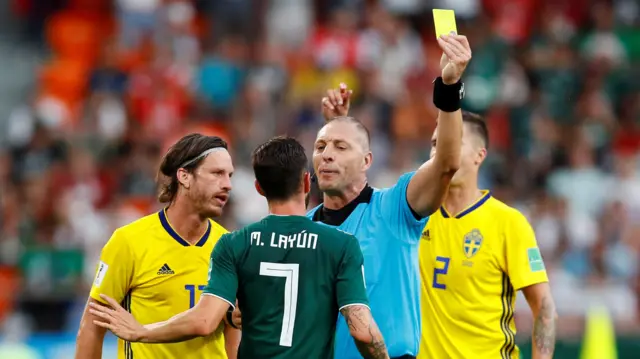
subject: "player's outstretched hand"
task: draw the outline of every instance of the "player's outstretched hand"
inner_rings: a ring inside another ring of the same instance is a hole
[[[100,320],[94,320],[94,324],[107,329],[123,340],[134,342],[139,341],[145,329],[141,324],[136,321],[132,314],[128,312],[113,299],[101,293],[100,297],[108,303],[108,306],[101,305],[96,303],[90,302],[90,313],[100,318]]]
[[[237,305],[232,314],[232,319],[234,326],[241,330],[242,327],[242,317],[241,312],[238,308]]]
[[[330,122],[333,118],[341,116],[347,116],[350,105],[350,99],[353,91],[349,89],[345,83],[341,83],[338,89],[327,89],[327,96],[322,98],[322,114],[326,122]]]
[[[439,45],[443,52],[440,63],[440,65],[442,72],[442,79],[445,84],[454,84],[458,82],[472,57],[472,52],[466,36],[454,34],[453,32],[449,35],[441,35],[437,40]]]

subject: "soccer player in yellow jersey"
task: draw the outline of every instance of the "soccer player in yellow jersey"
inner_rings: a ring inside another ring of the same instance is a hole
[[[551,358],[554,350],[556,313],[542,257],[538,248],[533,230],[523,215],[515,209],[492,197],[489,191],[479,189],[477,185],[478,169],[486,157],[488,144],[488,131],[481,117],[470,113],[463,113],[462,159],[460,169],[453,177],[442,208],[431,216],[422,233],[419,254],[422,291],[421,295],[422,331],[418,359],[519,359],[519,351],[515,343],[514,305],[516,291],[522,290],[534,315],[533,342],[533,359]],[[437,128],[432,139],[432,157],[436,151]]]
[[[117,299],[141,323],[152,323],[168,319],[196,305],[207,282],[210,255],[216,242],[227,230],[209,218],[219,217],[231,191],[230,178],[234,169],[226,144],[221,138],[192,134],[184,137],[169,149],[160,166],[159,178],[168,177],[161,189],[159,197],[160,202],[169,204],[164,209],[133,222],[116,230],[103,249],[94,282],[90,293],[89,302],[105,304],[101,294]],[[221,323],[211,335],[179,343],[154,345],[119,341],[118,359],[211,359],[236,358],[240,332]],[[77,339],[76,359],[102,359],[102,346],[105,330],[92,322],[97,318],[85,309]]]

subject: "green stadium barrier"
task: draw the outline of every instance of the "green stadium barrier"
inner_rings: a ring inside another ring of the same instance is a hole
[[[82,250],[76,249],[67,249],[63,250],[44,247],[34,247],[26,250],[21,257],[19,265],[25,285],[24,288],[27,292],[36,291],[43,295],[60,296],[73,296],[82,280],[84,261],[84,255]]]

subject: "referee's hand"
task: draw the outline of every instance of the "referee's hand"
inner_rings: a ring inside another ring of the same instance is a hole
[[[442,71],[442,79],[445,84],[454,84],[458,82],[472,57],[472,52],[466,36],[451,33],[450,35],[441,35],[437,40],[439,45],[443,52],[440,62],[440,66]]]
[[[90,302],[90,308],[89,312],[101,319],[93,321],[95,325],[108,329],[120,338],[126,341],[135,342],[139,341],[141,339],[145,329],[141,324],[136,321],[132,314],[125,310],[120,304],[110,297],[103,294],[99,296],[109,304],[107,305],[101,305],[96,303]]]
[[[327,89],[327,96],[323,97],[321,102],[322,112],[325,122],[329,122],[336,117],[347,116],[350,106],[350,99],[353,92],[345,83],[341,83],[338,89]]]

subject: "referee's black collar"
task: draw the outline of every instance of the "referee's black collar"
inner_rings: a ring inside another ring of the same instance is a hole
[[[313,216],[313,221],[321,222],[333,226],[339,226],[346,220],[359,204],[364,203],[370,203],[374,190],[368,183],[357,197],[342,208],[335,210],[326,208],[322,203]]]

